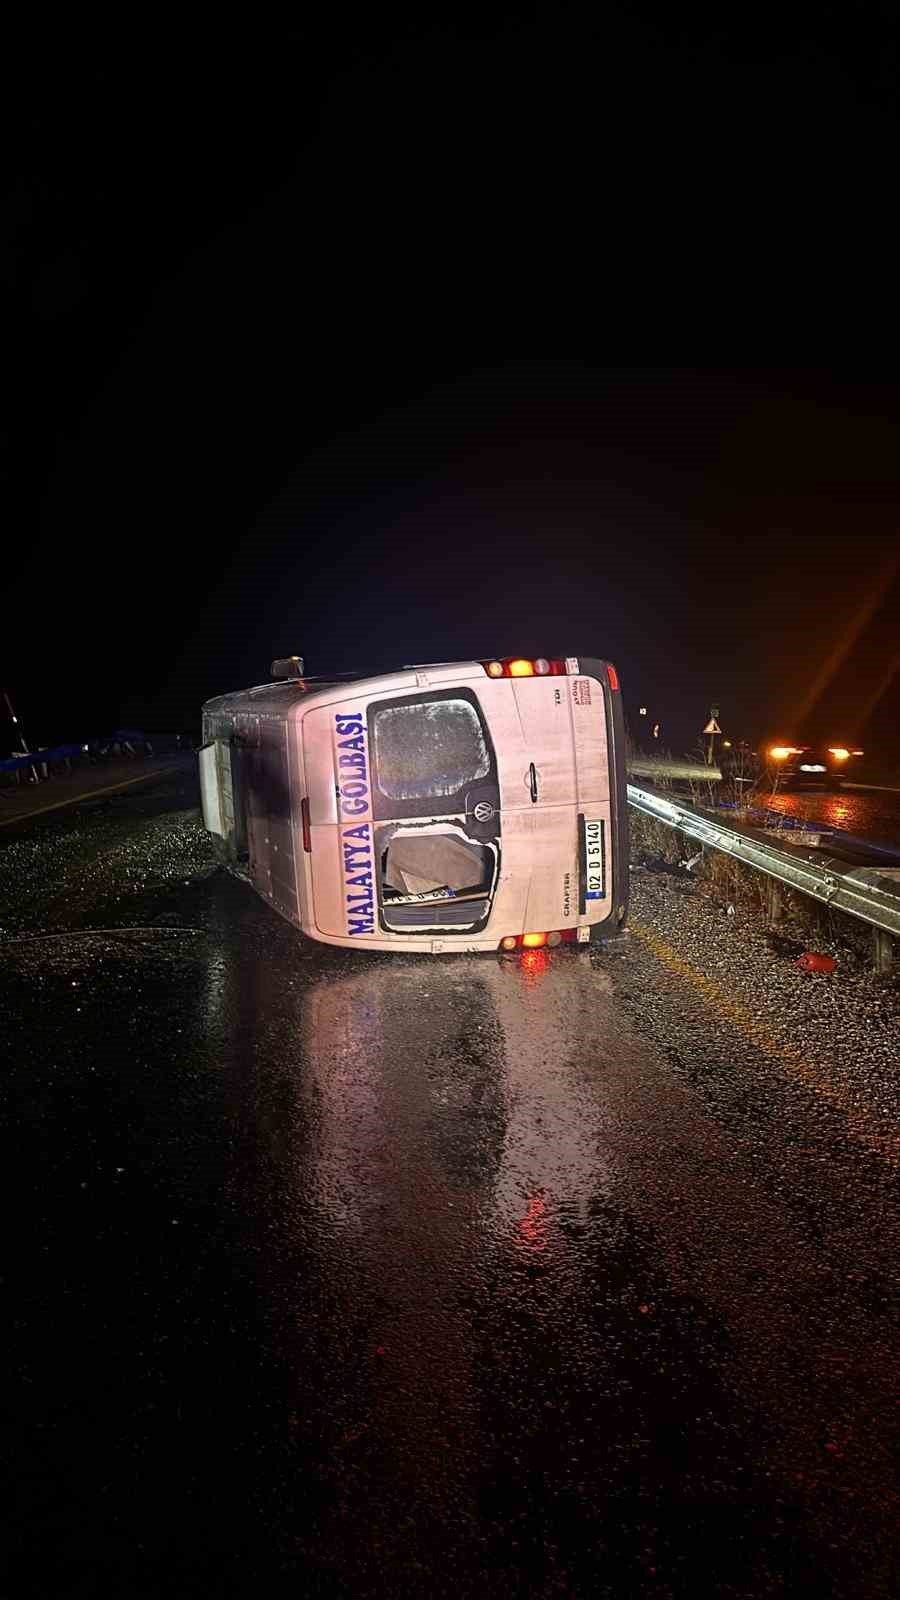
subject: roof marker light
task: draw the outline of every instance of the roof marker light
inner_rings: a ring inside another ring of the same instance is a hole
[[[536,657],[532,658],[506,657],[483,660],[481,664],[488,676],[499,679],[501,677],[556,676],[565,675],[567,670],[566,660],[561,658]]]

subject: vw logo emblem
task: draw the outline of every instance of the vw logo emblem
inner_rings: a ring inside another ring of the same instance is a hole
[[[474,808],[474,815],[477,820],[482,823],[488,822],[494,816],[494,807],[489,803],[485,801],[479,801]]]

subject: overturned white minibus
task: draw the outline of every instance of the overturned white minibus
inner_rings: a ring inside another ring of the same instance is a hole
[[[273,664],[276,681],[209,700],[203,708],[203,744],[199,755],[204,822],[226,860],[243,869],[262,897],[311,939],[370,950],[431,952],[516,950],[617,937],[623,930],[629,893],[623,714],[617,674],[611,663],[592,657],[523,657],[422,665],[379,676],[326,679],[304,678],[299,657]]]

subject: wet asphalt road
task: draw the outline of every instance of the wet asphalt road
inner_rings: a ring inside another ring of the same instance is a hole
[[[847,787],[835,792],[815,789],[789,790],[763,798],[763,803],[771,810],[848,833],[862,839],[900,850],[900,792],[872,789],[866,790]]]
[[[802,1074],[779,1073],[775,1050],[696,977],[696,957],[647,932],[625,957],[535,952],[525,966],[486,959],[368,958],[309,945],[208,859],[189,778],[174,777],[16,831],[0,853],[4,1037],[13,1045],[4,1075],[8,1364],[6,1426],[9,1596],[267,1594],[882,1596],[895,1592],[897,1150],[893,1103],[846,1059],[837,1091]],[[652,894],[637,883],[634,920],[653,918]],[[146,930],[77,935],[72,927]]]

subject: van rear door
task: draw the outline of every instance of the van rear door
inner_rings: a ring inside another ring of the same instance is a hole
[[[448,930],[477,934],[487,921],[500,869],[500,800],[496,756],[486,722],[473,690],[462,685],[372,695],[310,710],[304,717],[303,734],[309,810],[314,921],[321,932],[341,937]]]
[[[478,689],[498,751],[504,848],[504,904],[514,913],[516,925],[497,932],[547,931],[575,926],[578,920],[577,778],[568,682],[565,676],[488,679]]]
[[[603,662],[578,663],[586,670],[571,674],[492,679],[478,689],[498,746],[504,835],[508,846],[516,840],[515,860],[531,862],[524,931],[541,931],[604,922],[616,900],[614,863],[615,813],[612,772],[615,749],[610,734],[610,695]]]

